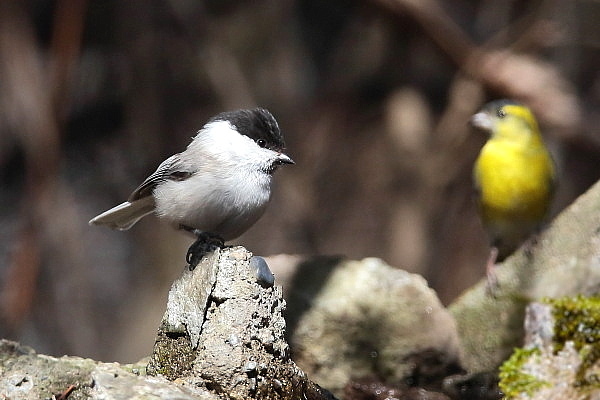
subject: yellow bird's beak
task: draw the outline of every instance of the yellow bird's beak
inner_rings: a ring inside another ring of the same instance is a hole
[[[482,111],[473,115],[470,120],[470,125],[476,128],[489,132],[493,131],[493,122],[491,117],[489,113]]]

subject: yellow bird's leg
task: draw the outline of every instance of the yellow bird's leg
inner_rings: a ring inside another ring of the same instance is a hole
[[[492,246],[490,250],[490,254],[487,261],[486,268],[486,276],[487,280],[486,287],[486,293],[495,298],[495,291],[499,288],[499,284],[498,279],[496,273],[496,262],[498,255],[498,249],[496,246]]]

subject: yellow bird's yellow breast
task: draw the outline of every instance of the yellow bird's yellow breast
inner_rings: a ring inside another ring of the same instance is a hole
[[[476,163],[474,173],[475,182],[479,191],[479,198],[482,215],[484,222],[509,222],[514,219],[519,220],[524,223],[528,221],[540,222],[547,213],[552,196],[554,173],[552,160],[546,149],[542,146],[537,146],[533,148],[509,142],[495,141],[491,139],[484,146]]]

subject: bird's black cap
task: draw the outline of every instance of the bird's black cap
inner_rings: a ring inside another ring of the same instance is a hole
[[[234,126],[239,133],[249,137],[263,147],[279,152],[283,152],[285,148],[284,139],[277,122],[271,113],[267,110],[263,108],[256,108],[250,110],[246,109],[224,112],[212,117],[208,122],[221,121],[228,121]]]

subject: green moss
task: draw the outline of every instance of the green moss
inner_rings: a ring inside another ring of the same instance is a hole
[[[184,335],[170,335],[160,329],[155,343],[153,353],[146,368],[146,373],[151,376],[162,375],[171,381],[186,375],[191,370],[193,361],[195,357],[189,337]]]
[[[510,399],[522,394],[530,395],[545,386],[550,386],[550,383],[538,379],[531,375],[522,372],[522,368],[526,361],[532,357],[540,354],[539,349],[528,349],[516,348],[512,355],[500,368],[500,379],[499,386],[505,396],[504,399]]]
[[[588,370],[600,359],[600,297],[585,297],[580,295],[575,297],[568,297],[556,299],[544,299],[545,303],[552,305],[555,322],[554,334],[555,352],[560,351],[567,341],[571,341],[582,358],[582,363],[577,373],[577,384],[581,386],[589,386],[600,387],[600,377],[596,374],[588,374]]]
[[[593,389],[600,388],[600,376],[596,373],[590,373],[591,369],[600,359],[600,297],[585,297],[580,295],[575,297],[567,297],[555,299],[544,299],[543,302],[552,306],[554,325],[553,350],[555,354],[564,349],[566,342],[572,342],[582,361],[576,375],[576,385],[584,392]],[[515,349],[514,353],[500,368],[500,388],[505,394],[505,399],[511,399],[523,394],[530,395],[541,388],[550,384],[522,371],[523,365],[530,359],[540,354],[540,349]]]

